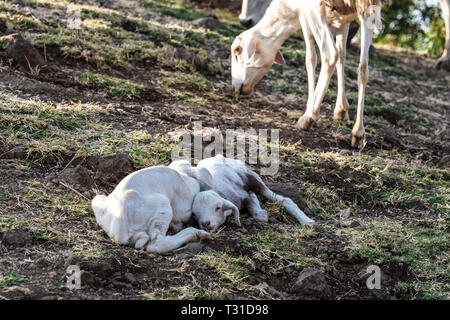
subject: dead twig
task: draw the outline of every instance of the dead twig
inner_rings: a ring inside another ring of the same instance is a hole
[[[65,187],[69,189],[78,195],[82,197],[87,200],[91,200],[85,196],[78,191],[73,188],[67,184],[60,180],[59,183]]]

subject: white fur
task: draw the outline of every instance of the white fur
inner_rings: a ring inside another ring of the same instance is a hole
[[[225,214],[221,211],[228,211],[232,208],[238,211],[234,216],[239,216],[238,210],[224,199],[212,191],[200,192],[200,183],[194,178],[176,169],[186,164],[175,162],[173,168],[160,166],[143,169],[133,173],[123,179],[109,196],[97,195],[92,202],[92,206],[97,222],[113,240],[121,244],[130,244],[139,249],[144,248],[152,252],[165,252],[173,250],[190,241],[211,238],[208,232],[193,228],[187,228],[172,236],[166,236],[169,226],[178,232],[182,227],[191,217],[193,206],[198,216],[209,216],[212,221]],[[196,204],[196,198],[201,199],[201,205]],[[217,206],[221,210],[216,210]],[[224,218],[220,223],[224,222]]]
[[[344,70],[346,43],[348,33],[349,23],[357,17],[361,22],[361,52],[358,85],[359,91],[358,100],[357,117],[352,133],[352,145],[362,148],[365,144],[365,131],[363,121],[365,90],[367,84],[368,74],[369,48],[372,42],[373,25],[381,26],[381,3],[373,7],[355,10],[352,14],[344,16],[330,14],[330,7],[325,6],[325,1],[319,0],[273,0],[260,22],[237,37],[232,46],[232,80],[234,89],[246,95],[251,93],[256,83],[263,77],[274,61],[283,61],[280,58],[276,59],[278,50],[283,42],[293,33],[302,28],[306,44],[306,62],[309,92],[306,113],[298,120],[297,127],[306,130],[312,127],[320,118],[320,107],[327,90],[331,77],[336,67],[338,71],[338,96],[334,113],[334,119],[348,121],[348,103],[345,96]],[[314,42],[319,46],[321,60],[321,71],[316,85],[315,69],[317,64],[317,56],[315,51]],[[256,52],[251,56],[244,55],[247,51]]]
[[[239,210],[246,208],[253,217],[257,220],[264,221],[268,220],[267,212],[261,208],[260,204],[256,195],[257,194],[269,200],[280,203],[285,207],[286,211],[298,220],[303,225],[313,226],[314,221],[305,215],[303,211],[290,199],[277,194],[270,190],[256,173],[248,169],[242,161],[231,159],[218,155],[201,161],[197,164],[197,169],[207,170],[210,174],[212,178],[211,188],[222,197],[232,202]]]
[[[291,199],[278,195],[269,190],[257,174],[247,168],[243,162],[218,156],[200,161],[196,168],[191,166],[189,162],[182,160],[173,162],[169,167],[158,166],[140,170],[129,175],[120,182],[109,196],[97,195],[91,203],[97,222],[110,237],[119,244],[133,245],[139,249],[144,248],[152,252],[165,252],[173,250],[190,241],[211,238],[209,233],[192,227],[181,230],[183,225],[193,216],[202,228],[208,231],[214,231],[225,222],[228,216],[233,215],[236,224],[240,226],[239,210],[245,207],[256,220],[268,221],[267,212],[261,208],[255,192],[268,199],[282,204],[288,213],[295,217],[301,224],[313,226],[314,221],[306,216]],[[166,235],[169,227],[179,232],[172,236]],[[201,187],[210,190],[201,191]]]

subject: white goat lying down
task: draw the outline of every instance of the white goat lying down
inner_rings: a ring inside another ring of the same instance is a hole
[[[197,177],[203,184],[208,185],[221,196],[230,201],[240,210],[246,208],[251,215],[255,220],[264,221],[268,221],[268,215],[266,211],[262,209],[256,195],[259,195],[269,200],[282,204],[288,213],[298,220],[300,224],[311,226],[314,224],[314,220],[310,219],[290,198],[284,197],[273,192],[268,188],[257,174],[246,167],[245,163],[241,161],[223,157],[221,154],[214,157],[205,159],[199,162],[195,169],[186,160],[178,163],[183,163],[185,167],[181,169],[189,175]],[[202,224],[211,225],[211,229],[216,229],[222,222],[199,215],[194,212],[196,219]],[[201,210],[193,210],[199,212]],[[206,211],[201,212],[206,213]]]
[[[295,204],[291,199],[280,196],[270,191],[256,173],[247,169],[243,163],[220,156],[200,161],[198,168],[192,167],[189,162],[183,160],[174,162],[168,167],[159,166],[143,169],[133,173],[123,179],[109,196],[97,195],[91,203],[97,222],[110,237],[119,244],[133,245],[139,249],[144,248],[152,252],[167,252],[178,248],[188,242],[200,239],[210,239],[210,233],[191,227],[181,230],[184,224],[193,216],[204,230],[214,231],[233,213],[236,224],[240,226],[239,209],[245,207],[257,220],[268,221],[267,212],[262,209],[254,192],[262,194],[266,198],[282,203],[288,212],[295,217],[303,224],[311,225],[315,222],[308,218]],[[170,227],[179,233],[172,236],[166,234]],[[212,190],[200,191],[211,187],[217,188],[222,196]]]
[[[232,45],[231,51],[232,57],[232,77],[233,87],[237,94],[249,95],[258,81],[262,78],[274,62],[284,65],[284,60],[279,50],[284,41],[302,27],[306,46],[306,64],[308,75],[308,100],[305,114],[299,120],[296,126],[302,129],[309,129],[320,117],[320,107],[327,90],[331,77],[337,66],[338,90],[338,95],[334,112],[334,119],[348,121],[348,103],[345,96],[344,75],[344,68],[347,36],[350,23],[358,17],[361,23],[361,52],[358,82],[359,87],[357,116],[352,133],[352,145],[362,148],[365,144],[365,131],[363,123],[364,100],[366,86],[368,78],[368,68],[369,50],[372,40],[374,24],[378,29],[382,29],[381,16],[381,5],[392,0],[273,0],[262,19],[252,28],[244,32],[236,38]],[[321,59],[321,69],[319,78],[316,85],[315,71],[317,62],[314,40],[319,47]]]

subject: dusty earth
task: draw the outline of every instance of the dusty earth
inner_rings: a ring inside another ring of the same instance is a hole
[[[38,50],[37,66],[24,65],[22,55],[8,51],[8,39],[0,40],[0,181],[0,299],[413,299],[449,299],[449,248],[448,227],[450,142],[449,138],[450,72],[433,70],[433,58],[379,45],[371,62],[366,111],[367,144],[363,150],[352,149],[350,142],[351,123],[336,123],[331,120],[336,93],[335,77],[323,104],[321,121],[310,132],[294,129],[295,122],[305,109],[307,85],[302,34],[295,35],[282,47],[288,65],[274,67],[258,86],[252,97],[233,102],[230,85],[229,44],[241,30],[234,12],[175,1],[38,1],[0,1],[0,29],[7,38],[18,32]],[[278,175],[263,178],[273,190],[290,197],[319,224],[312,229],[299,226],[274,203],[264,203],[271,216],[269,223],[256,223],[243,211],[241,229],[229,221],[210,241],[190,244],[168,255],[156,255],[113,243],[95,222],[89,202],[97,192],[109,193],[126,174],[146,166],[170,163],[171,151],[177,143],[170,138],[180,129],[191,130],[193,121],[201,121],[205,129],[280,129],[280,159]],[[350,51],[346,71],[351,120],[355,115],[357,55]],[[82,30],[66,30],[66,7],[70,2],[81,8]],[[366,285],[366,266],[377,264],[382,272],[382,289],[370,291]],[[82,271],[80,290],[68,290],[66,268],[77,264]]]

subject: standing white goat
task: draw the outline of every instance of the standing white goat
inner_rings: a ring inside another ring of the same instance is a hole
[[[211,220],[218,221],[214,228],[210,226],[202,226],[209,230],[213,230],[225,221],[227,216],[234,212],[235,222],[240,225],[238,208],[233,204],[212,191],[200,192],[200,181],[177,170],[179,164],[175,162],[173,168],[160,166],[143,169],[129,175],[120,182],[109,196],[97,195],[92,202],[92,206],[97,222],[111,238],[120,244],[130,244],[139,249],[144,248],[152,252],[165,252],[173,250],[190,241],[210,238],[209,233],[192,227],[181,230],[182,226],[191,218],[193,210],[195,215],[210,217]],[[190,174],[208,180],[208,171],[193,168]],[[181,231],[172,236],[165,235],[170,227],[176,231]]]
[[[365,131],[363,121],[365,91],[368,79],[368,70],[369,50],[372,40],[374,26],[381,30],[381,6],[384,2],[390,4],[390,0],[274,0],[269,7],[261,21],[252,28],[244,32],[236,38],[232,45],[232,79],[233,87],[237,94],[249,95],[258,81],[262,78],[274,62],[283,64],[284,60],[279,50],[283,42],[291,35],[302,28],[306,45],[306,64],[308,75],[308,100],[305,114],[298,120],[297,127],[305,130],[310,129],[320,117],[320,107],[327,90],[331,77],[337,66],[338,94],[334,115],[335,120],[348,121],[348,103],[345,96],[344,67],[346,52],[346,45],[349,23],[359,17],[361,24],[361,52],[358,82],[359,91],[358,98],[357,116],[352,133],[352,145],[363,149],[365,142]],[[321,59],[321,72],[316,86],[315,71],[317,64],[317,57],[314,45],[314,40],[319,47]]]
[[[253,26],[261,20],[270,4],[273,0],[243,0],[241,9],[241,13],[239,19],[242,25],[248,28]],[[442,55],[435,65],[435,68],[440,69],[441,67],[450,70],[450,0],[440,0],[443,18],[445,23],[446,34],[446,38],[444,51]],[[359,28],[359,25],[355,24],[356,28],[352,37],[350,35],[351,39]],[[349,42],[347,42],[347,47],[349,46]]]

